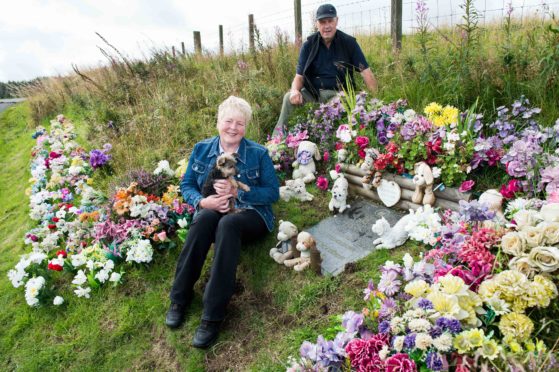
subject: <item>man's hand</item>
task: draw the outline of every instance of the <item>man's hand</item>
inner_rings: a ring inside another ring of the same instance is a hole
[[[221,213],[226,213],[230,211],[230,206],[229,199],[234,195],[228,194],[222,195],[212,195],[205,198],[200,201],[200,206],[205,209],[210,209],[215,210]]]
[[[216,180],[213,185],[215,190],[216,190],[217,195],[225,195],[227,194],[232,195],[236,198],[238,196],[238,192],[237,188],[232,185],[230,181],[223,179],[219,179],[221,180]]]
[[[303,98],[302,94],[300,90],[296,90],[292,89],[290,95],[290,102],[294,105],[302,105],[303,103]]]

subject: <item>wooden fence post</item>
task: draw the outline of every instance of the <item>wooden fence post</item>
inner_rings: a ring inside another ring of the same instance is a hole
[[[202,52],[201,36],[199,31],[195,31],[193,32],[194,36],[194,40],[195,50],[196,54],[201,54]]]
[[[186,55],[185,46],[184,42],[181,42],[182,55],[184,56]]]
[[[223,32],[223,25],[219,25],[219,45],[220,55],[223,56],[224,54],[224,49]]]
[[[302,41],[302,17],[301,4],[301,0],[294,0],[294,4],[295,26],[295,43],[297,47],[301,47]]]
[[[173,58],[176,58],[176,55],[175,46],[172,46],[172,54]]]
[[[391,0],[391,31],[392,43],[393,51],[398,51],[401,49],[402,31],[402,0]]]
[[[254,22],[254,18],[253,14],[249,14],[249,48],[251,52],[254,52],[255,50],[255,35]]]

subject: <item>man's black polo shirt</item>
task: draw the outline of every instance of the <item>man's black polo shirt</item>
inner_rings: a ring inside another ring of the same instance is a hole
[[[369,67],[361,49],[356,40],[352,37],[337,30],[333,40],[328,49],[318,33],[318,49],[312,61],[307,60],[312,57],[313,41],[316,42],[316,35],[311,35],[303,45],[300,53],[296,71],[297,74],[305,76],[306,81],[311,84],[317,91],[321,89],[340,90],[345,85],[346,73],[356,70],[360,72]],[[305,72],[305,65],[307,68]]]

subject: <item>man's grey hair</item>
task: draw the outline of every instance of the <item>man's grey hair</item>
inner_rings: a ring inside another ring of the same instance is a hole
[[[218,112],[218,122],[225,118],[226,115],[235,114],[235,115],[239,114],[245,118],[245,124],[248,124],[251,119],[252,114],[252,110],[249,103],[245,100],[241,98],[234,96],[230,96],[219,105]]]

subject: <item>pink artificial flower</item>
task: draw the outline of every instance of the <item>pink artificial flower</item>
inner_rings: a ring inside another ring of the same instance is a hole
[[[519,180],[515,179],[511,179],[506,185],[502,185],[500,192],[506,199],[511,199],[515,197],[515,193],[521,191],[521,184]]]
[[[286,139],[286,145],[290,148],[296,148],[299,144],[302,141],[307,139],[308,137],[307,130],[303,130],[305,131],[299,132],[295,135],[289,134],[288,135]]]
[[[337,173],[341,173],[341,166],[338,162],[335,166],[335,170]]]
[[[417,367],[414,361],[410,359],[408,355],[403,353],[399,353],[389,357],[386,361],[386,372],[417,372]]]
[[[159,241],[163,241],[167,240],[167,236],[165,231],[163,231],[159,233],[158,232],[157,237]]]
[[[330,155],[328,151],[325,151],[323,155],[323,160],[324,162],[328,162],[329,160]]]
[[[335,145],[335,150],[337,151],[344,148],[344,144],[340,142],[336,142]]]
[[[548,203],[559,203],[559,191],[555,191],[549,194],[548,193],[547,199]]]
[[[320,175],[317,179],[316,184],[319,189],[325,191],[328,189],[328,181],[325,177],[321,176]]]
[[[66,258],[67,256],[67,254],[65,250],[58,250],[56,253],[56,257],[59,257],[57,256],[62,255],[63,258]]]
[[[471,190],[475,184],[476,183],[472,180],[467,180],[462,183],[458,189],[458,191],[463,192],[463,193]]]
[[[358,154],[361,159],[364,159],[366,156],[365,150],[362,148],[358,150]]]
[[[365,136],[357,136],[355,140],[356,145],[361,149],[362,149],[368,146],[369,142],[369,138]]]

